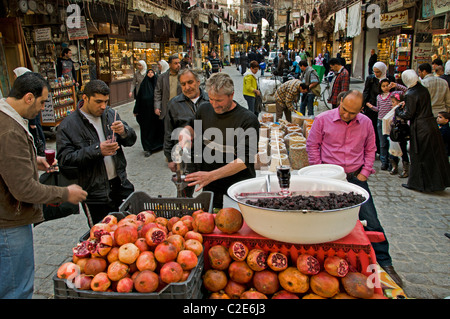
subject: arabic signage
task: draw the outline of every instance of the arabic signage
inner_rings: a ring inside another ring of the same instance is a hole
[[[433,8],[434,6],[434,11],[436,15],[450,11],[450,0],[432,0]]]
[[[84,16],[80,16],[80,20],[79,27],[71,27],[67,26],[67,31],[69,40],[76,40],[87,39],[89,38],[86,23],[85,17]]]
[[[403,11],[398,11],[389,13],[381,14],[380,19],[380,28],[383,29],[389,28],[406,25],[408,24],[408,10],[401,10]]]
[[[51,28],[50,27],[46,28],[34,29],[34,38],[35,42],[50,41],[52,41]]]

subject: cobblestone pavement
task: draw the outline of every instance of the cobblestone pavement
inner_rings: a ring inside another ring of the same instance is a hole
[[[450,254],[450,241],[443,233],[450,231],[449,223],[450,219],[449,207],[450,189],[442,192],[430,194],[411,191],[400,187],[404,180],[379,170],[380,164],[378,159],[375,163],[376,174],[370,177],[369,182],[379,217],[390,243],[390,251],[394,265],[404,282],[404,290],[408,297],[414,298],[438,299],[450,296],[450,278],[449,274]],[[35,266],[36,270],[34,299],[45,299],[54,297],[52,278],[60,264],[70,257],[72,249],[82,235],[89,230],[85,217],[82,213],[57,220],[51,221],[41,224],[34,228]],[[143,191],[152,196],[162,195],[168,197],[176,196],[175,187],[170,180],[171,174],[167,167],[163,152],[159,152],[146,159],[139,141],[139,127],[132,114],[133,102],[116,108],[122,118],[138,132],[138,141],[133,147],[125,149],[128,166],[128,175],[138,191]],[[242,105],[246,106],[242,93],[243,77],[237,72],[235,67],[226,67],[224,71],[231,75],[235,83],[235,100]],[[362,90],[364,84],[353,82],[350,88]],[[318,114],[326,109],[323,105],[319,105]],[[54,145],[54,140],[49,140],[49,146]]]

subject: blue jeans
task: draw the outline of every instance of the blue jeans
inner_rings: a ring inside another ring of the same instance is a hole
[[[31,299],[33,294],[34,282],[34,254],[33,243],[32,224],[23,226],[11,228],[0,228],[0,299]]]
[[[380,160],[382,164],[390,165],[389,164],[389,144],[388,135],[383,135],[382,130],[382,120],[378,119],[377,122],[377,133],[379,138],[380,144]]]
[[[372,197],[367,181],[359,181],[356,177],[352,177],[347,181],[365,189],[369,193],[370,197],[367,202],[360,207],[359,218],[361,220],[367,220],[367,225],[364,229],[368,231],[373,231],[382,232],[384,235],[384,230],[378,218],[377,213]],[[383,267],[392,265],[392,260],[389,253],[389,244],[385,234],[385,241],[378,243],[372,243],[372,246],[375,252],[376,258],[379,265]]]
[[[315,95],[312,93],[307,93],[306,95],[302,95],[302,101],[300,107],[300,112],[304,115],[306,115],[305,110],[306,112],[306,107],[307,105],[308,115],[309,116],[315,115],[314,114],[314,101]]]
[[[258,116],[259,112],[258,114],[255,110],[255,97],[250,96],[246,95],[244,95],[245,100],[246,100],[248,105],[248,109],[257,116]]]

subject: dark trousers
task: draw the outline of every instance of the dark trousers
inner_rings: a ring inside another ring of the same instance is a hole
[[[302,95],[302,101],[300,105],[300,112],[304,115],[306,115],[306,106],[308,111],[308,116],[310,116],[314,115],[314,101],[315,95],[311,93],[307,93]]]
[[[284,112],[285,117],[288,122],[292,122],[292,116],[291,112],[284,104],[277,102],[276,103],[276,121],[279,121],[280,118],[281,120]]]
[[[248,105],[248,109],[257,116],[260,114],[255,111],[255,101],[256,101],[255,97],[250,96],[246,95],[243,95],[245,100],[246,100]]]
[[[110,192],[108,202],[100,203],[86,203],[92,220],[92,224],[95,224],[101,222],[105,216],[112,212],[118,212],[123,200],[127,198],[132,192],[131,190],[128,192],[124,192],[121,187],[121,182],[119,176],[109,181]],[[90,224],[89,218],[87,223]],[[88,225],[91,227],[93,225]]]
[[[359,218],[361,220],[367,220],[367,226],[363,228],[368,231],[374,231],[381,232],[385,235],[384,230],[378,218],[377,213],[367,181],[361,181],[356,178],[356,176],[352,176],[354,177],[347,178],[348,182],[352,183],[361,187],[365,189],[369,193],[370,197],[367,202],[360,207]],[[376,258],[379,265],[383,267],[392,265],[392,261],[391,257],[389,253],[389,244],[386,235],[385,236],[386,240],[382,242],[378,243],[372,243],[373,248],[375,252]]]

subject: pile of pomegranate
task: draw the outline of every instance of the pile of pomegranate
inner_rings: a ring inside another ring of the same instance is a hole
[[[132,292],[149,293],[161,291],[166,285],[187,280],[191,271],[197,266],[198,258],[203,251],[203,237],[201,233],[208,230],[208,220],[212,218],[214,226],[214,215],[199,210],[191,215],[169,218],[159,217],[152,211],[144,211],[137,214],[130,214],[119,220],[112,214],[105,217],[102,221],[91,228],[88,239],[79,243],[73,250],[72,261],[67,262],[60,266],[57,272],[57,277],[66,280],[76,288],[84,290],[92,290],[98,292],[112,292],[127,293]]]
[[[242,242],[236,241],[231,243],[228,248],[222,245],[211,246],[207,254],[211,268],[206,271],[203,276],[203,285],[210,292],[209,299],[325,299],[329,298],[338,299],[388,299],[382,295],[375,293],[374,288],[370,288],[367,284],[367,276],[357,271],[344,259],[337,256],[326,257],[322,265],[314,256],[307,254],[300,254],[295,262],[291,263],[286,255],[280,252],[269,252],[256,248],[250,249]]]

